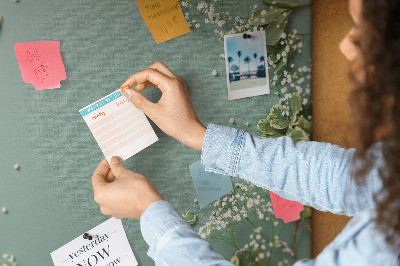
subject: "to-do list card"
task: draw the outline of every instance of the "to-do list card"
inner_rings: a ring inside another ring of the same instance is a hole
[[[100,266],[125,265],[134,266],[138,265],[137,261],[133,253],[122,224],[121,220],[111,218],[87,232],[91,237],[91,239],[84,239],[83,234],[51,253],[52,260],[55,266],[89,266],[93,265]]]
[[[158,139],[144,113],[138,109],[118,90],[112,93],[82,109],[79,111],[88,126],[106,158],[109,162],[112,156],[117,156],[125,160],[157,141]]]

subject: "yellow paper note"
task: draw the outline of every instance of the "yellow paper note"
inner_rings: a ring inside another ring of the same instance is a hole
[[[182,35],[191,32],[185,19],[180,6],[178,0],[137,0],[139,10],[146,24],[153,36],[157,44],[171,39]]]

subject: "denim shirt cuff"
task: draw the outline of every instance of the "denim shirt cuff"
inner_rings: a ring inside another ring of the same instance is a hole
[[[152,203],[141,216],[140,221],[140,225],[142,234],[149,247],[147,254],[150,257],[154,260],[157,255],[157,245],[162,237],[168,232],[172,230],[176,230],[177,228],[190,226],[173,205],[164,200],[160,200]]]
[[[244,131],[213,124],[209,124],[206,133],[203,144],[202,150],[201,161],[207,171],[213,172],[225,175],[236,176],[240,157],[243,147]]]

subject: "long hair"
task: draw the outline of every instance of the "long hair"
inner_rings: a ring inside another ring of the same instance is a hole
[[[357,151],[354,157],[356,163],[353,175],[358,184],[362,184],[375,163],[376,158],[367,151],[376,141],[382,141],[382,157],[385,165],[378,170],[384,188],[374,196],[377,214],[375,220],[380,230],[386,237],[386,242],[396,250],[400,250],[400,109],[400,0],[363,0],[362,7],[362,20],[360,34],[354,41],[361,53],[361,61],[353,65],[350,75],[354,90],[351,95],[350,101],[353,111],[355,121],[352,126],[357,140]]]

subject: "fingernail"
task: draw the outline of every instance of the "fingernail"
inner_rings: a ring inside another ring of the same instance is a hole
[[[127,89],[126,92],[128,95],[128,99],[130,100],[132,96],[132,91],[129,89]]]
[[[123,87],[121,85],[121,92],[122,92],[127,89],[130,89],[129,85],[127,85]]]
[[[113,156],[110,161],[111,164],[117,164],[122,163],[122,161],[120,157],[114,156]]]

